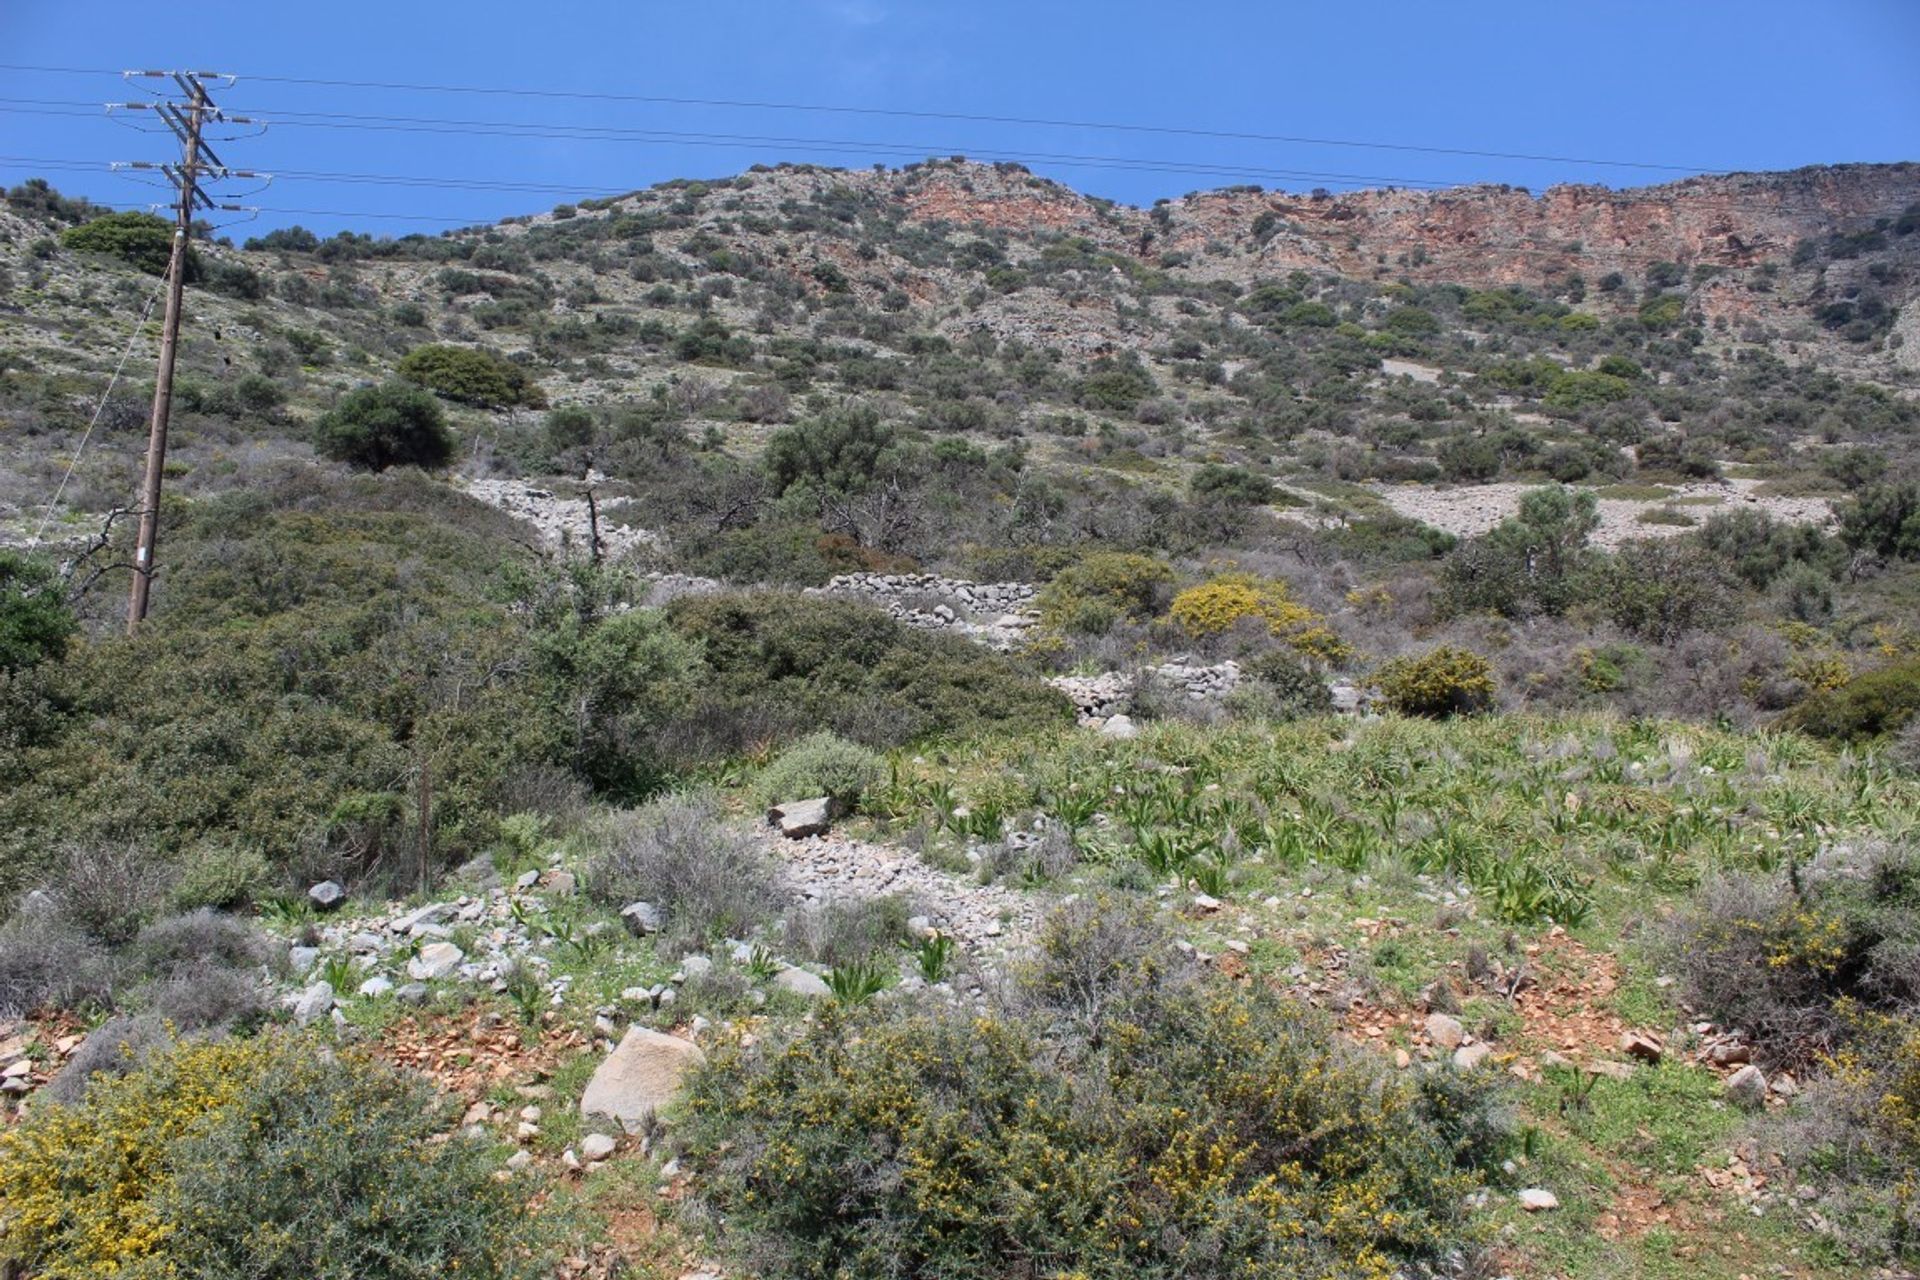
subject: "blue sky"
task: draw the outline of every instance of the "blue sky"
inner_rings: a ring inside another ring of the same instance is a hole
[[[221,103],[279,121],[263,138],[223,145],[226,161],[273,172],[531,183],[541,190],[484,190],[286,178],[250,201],[277,210],[340,211],[266,214],[236,235],[289,223],[400,234],[544,209],[568,199],[787,160],[860,166],[958,152],[981,158],[1053,155],[1029,167],[1083,190],[1133,203],[1239,182],[1291,188],[1495,181],[1538,188],[1567,180],[1638,186],[1705,169],[1778,169],[1813,163],[1920,159],[1920,0],[1560,0],[1385,0],[1344,4],[1109,1],[1079,4],[881,0],[732,0],[438,4],[349,0],[313,6],[200,0],[180,23],[172,6],[109,0],[0,0],[0,61],[77,70],[189,66],[240,74]],[[109,160],[165,158],[165,140],[115,125],[91,105],[133,94],[115,75],[0,70],[0,157],[0,182],[42,173],[64,190],[126,204],[159,197],[134,181],[89,166]],[[288,79],[398,82],[1015,117],[1627,162],[1644,167],[984,120],[293,84]],[[381,117],[347,122],[299,112]],[[581,130],[629,130],[616,141]]]

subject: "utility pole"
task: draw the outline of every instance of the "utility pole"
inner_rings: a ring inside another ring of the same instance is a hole
[[[167,276],[167,296],[153,402],[127,617],[128,632],[131,636],[146,616],[156,562],[161,497],[174,374],[193,221],[196,211],[218,208],[238,210],[239,206],[217,205],[201,188],[203,178],[256,177],[263,176],[228,169],[210,149],[202,136],[207,123],[255,124],[250,119],[222,114],[208,94],[208,82],[233,78],[204,72],[127,72],[127,77],[171,78],[185,95],[184,101],[110,104],[108,109],[152,110],[181,143],[181,162],[156,166],[138,162],[124,167],[140,169],[158,168],[176,189],[175,224]]]

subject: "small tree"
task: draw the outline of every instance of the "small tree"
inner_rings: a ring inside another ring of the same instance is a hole
[[[860,492],[870,484],[894,438],[893,427],[882,422],[874,408],[854,404],[773,434],[765,454],[765,465],[777,491],[781,493],[804,480],[823,490],[846,493]]]
[[[520,367],[492,353],[480,349],[436,344],[416,348],[400,361],[397,370],[401,376],[453,400],[481,407],[544,404],[544,395]]]
[[[396,465],[443,467],[451,457],[454,445],[439,404],[431,394],[405,383],[392,382],[351,392],[315,424],[315,448],[325,457],[362,469],[380,471]]]

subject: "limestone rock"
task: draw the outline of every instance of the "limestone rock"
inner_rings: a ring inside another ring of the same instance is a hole
[[[1749,1063],[1741,1066],[1727,1078],[1725,1087],[1729,1096],[1742,1106],[1756,1107],[1765,1102],[1769,1087],[1768,1082],[1759,1068]]]
[[[347,895],[343,887],[335,881],[329,880],[314,884],[308,891],[308,898],[315,908],[323,912],[335,909],[345,901]]]
[[[1435,1012],[1428,1015],[1425,1025],[1429,1039],[1442,1050],[1451,1051],[1460,1047],[1465,1041],[1465,1030],[1459,1020],[1445,1013]]]
[[[431,942],[422,946],[417,956],[410,960],[407,967],[408,975],[416,981],[429,981],[448,978],[456,972],[464,957],[464,952],[451,942]]]
[[[304,989],[293,1002],[293,1013],[296,1023],[301,1026],[308,1026],[324,1017],[333,1007],[335,995],[332,986],[323,980]]]
[[[769,812],[769,822],[779,828],[783,836],[794,839],[825,834],[830,828],[832,816],[832,802],[827,796],[812,799],[795,801],[773,807]]]
[[[622,908],[620,917],[630,933],[641,937],[658,932],[664,924],[662,913],[655,905],[644,901],[635,901]]]
[[[630,1027],[616,1048],[594,1073],[580,1101],[581,1115],[590,1122],[596,1119],[615,1121],[627,1132],[637,1132],[650,1118],[674,1098],[687,1071],[704,1062],[704,1054],[691,1042],[638,1026]]]
[[[773,979],[773,985],[783,990],[809,998],[825,998],[831,994],[831,990],[823,979],[807,970],[796,967],[789,967],[776,974]]]
[[[1540,1188],[1528,1188],[1518,1192],[1518,1199],[1523,1208],[1530,1213],[1535,1213],[1557,1209],[1560,1205],[1557,1197],[1550,1191]]]

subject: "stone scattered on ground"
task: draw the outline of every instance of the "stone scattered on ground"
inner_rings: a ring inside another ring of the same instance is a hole
[[[1543,1188],[1525,1188],[1518,1193],[1519,1204],[1529,1213],[1535,1213],[1557,1209],[1560,1202],[1555,1194]]]
[[[308,898],[315,908],[323,912],[334,910],[344,902],[347,896],[343,887],[332,879],[313,885],[308,891]]]
[[[614,1137],[601,1133],[589,1133],[582,1138],[579,1145],[580,1155],[591,1162],[608,1158],[616,1151],[618,1143]]]
[[[638,937],[642,937],[659,932],[664,922],[662,914],[656,906],[644,901],[636,901],[622,908],[620,916],[629,932]]]
[[[1742,1106],[1757,1107],[1765,1103],[1769,1090],[1768,1081],[1759,1068],[1749,1063],[1739,1067],[1726,1078],[1725,1087],[1729,1097]]]
[[[674,1098],[687,1071],[704,1062],[704,1054],[690,1041],[634,1025],[592,1076],[580,1101],[580,1111],[586,1122],[609,1121],[619,1124],[626,1132],[638,1132]]]

